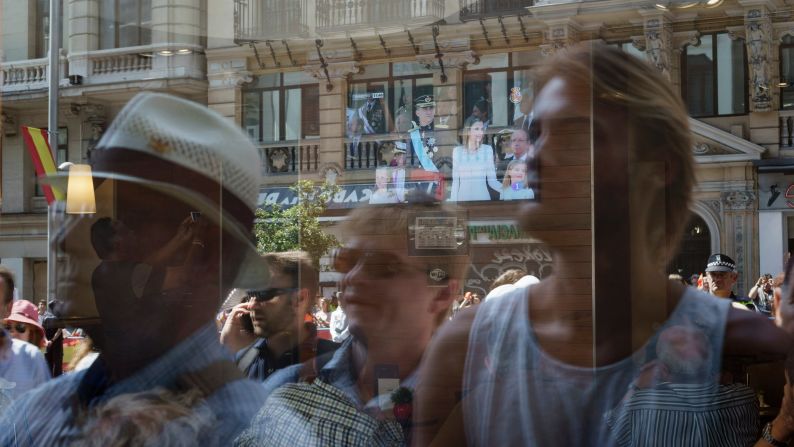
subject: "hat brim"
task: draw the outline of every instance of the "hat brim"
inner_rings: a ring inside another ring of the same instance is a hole
[[[422,108],[435,107],[437,103],[433,102],[429,102],[431,103],[426,103],[416,104],[417,109],[418,108]]]
[[[252,240],[252,232],[248,230],[232,215],[206,198],[186,188],[169,183],[161,182],[134,176],[104,171],[94,171],[91,177],[134,183],[168,195],[188,205],[194,210],[200,212],[202,216],[212,223],[217,225],[225,232],[240,242],[244,250],[244,256],[237,274],[230,286],[250,290],[257,290],[267,288],[269,284],[269,270],[264,260],[258,252]],[[40,182],[67,191],[68,181],[68,172],[59,172],[55,174],[40,177]]]
[[[17,314],[12,314],[8,316],[5,320],[7,322],[13,322],[24,323],[29,324],[33,326],[38,330],[41,335],[42,339],[45,337],[45,333],[44,329],[39,322],[31,319],[23,315]]]

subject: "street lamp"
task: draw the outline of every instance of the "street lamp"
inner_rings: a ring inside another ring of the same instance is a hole
[[[69,169],[66,199],[66,214],[92,214],[96,213],[96,204],[93,183],[92,174],[90,165],[84,164],[76,164],[69,162],[60,165],[58,169]]]

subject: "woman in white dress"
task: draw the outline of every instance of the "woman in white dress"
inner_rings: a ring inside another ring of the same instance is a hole
[[[464,131],[465,145],[454,147],[452,158],[452,188],[449,201],[486,201],[492,199],[487,187],[501,193],[502,185],[497,181],[493,149],[490,145],[482,144],[484,132],[484,125],[481,120],[475,119],[470,122],[468,127]]]

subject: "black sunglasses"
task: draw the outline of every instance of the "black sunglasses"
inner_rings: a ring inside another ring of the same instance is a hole
[[[300,290],[296,288],[267,288],[269,289],[257,290],[248,290],[247,295],[249,300],[253,299],[257,302],[265,302],[269,301],[273,299],[277,296],[293,292]]]
[[[14,331],[18,333],[23,334],[27,331],[27,326],[23,323],[18,323],[13,325],[11,324],[6,324],[4,328],[8,331]]]

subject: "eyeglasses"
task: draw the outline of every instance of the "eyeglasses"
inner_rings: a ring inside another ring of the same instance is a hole
[[[341,248],[336,251],[333,262],[334,270],[340,273],[348,273],[359,264],[362,265],[363,272],[372,278],[377,279],[384,279],[391,278],[400,274],[414,272],[424,272],[423,268],[409,264],[401,260],[396,254],[385,251],[369,251],[346,248]]]
[[[11,324],[6,324],[5,327],[6,331],[12,332],[16,332],[22,334],[26,333],[27,327],[24,323],[18,323],[13,325]]]
[[[267,288],[269,289],[257,290],[248,290],[247,295],[249,300],[253,300],[257,302],[266,302],[271,300],[278,296],[294,292],[300,290],[296,288]]]

